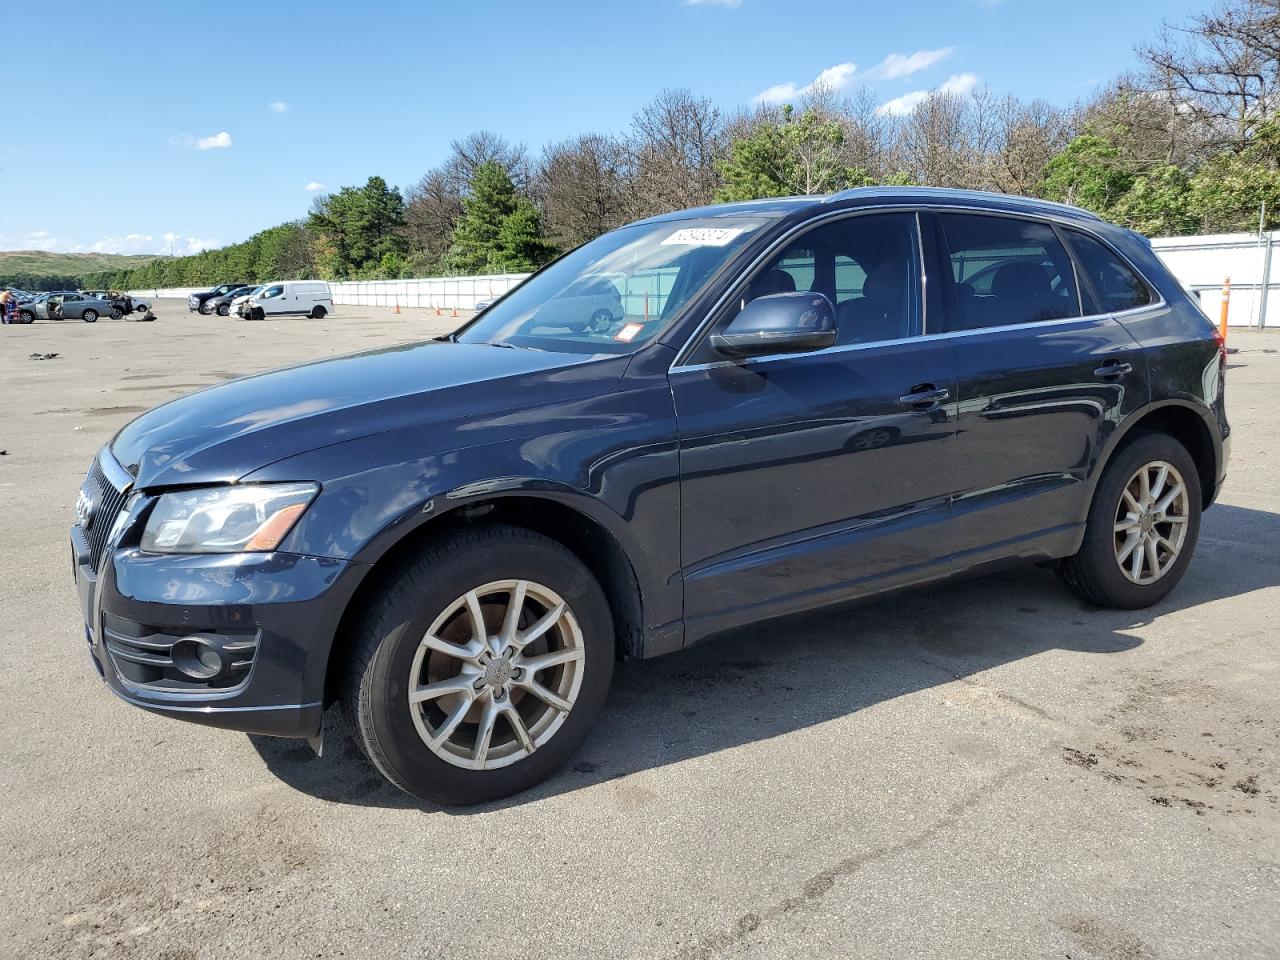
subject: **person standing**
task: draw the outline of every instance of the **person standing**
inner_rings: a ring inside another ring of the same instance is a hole
[[[14,322],[16,318],[15,314],[16,298],[7,288],[0,293],[0,322],[7,324]]]

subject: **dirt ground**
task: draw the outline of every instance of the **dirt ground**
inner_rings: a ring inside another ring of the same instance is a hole
[[[181,303],[161,302],[156,323],[65,323],[0,328],[0,536],[4,559],[0,609],[0,958],[478,957],[1055,958],[1122,960],[1280,957],[1280,417],[1280,335],[1234,333],[1228,389],[1235,448],[1222,500],[1205,515],[1200,545],[1184,581],[1159,607],[1130,614],[1084,607],[1042,569],[1021,570],[737,632],[669,658],[620,664],[604,718],[570,767],[536,790],[500,803],[460,811],[416,803],[384,783],[360,757],[339,717],[331,713],[322,760],[298,742],[246,737],[155,717],[113,699],[89,665],[68,566],[66,536],[76,492],[94,452],[137,412],[198,387],[284,363],[432,336],[455,323],[427,312],[345,308],[327,319],[248,322],[189,315]]]

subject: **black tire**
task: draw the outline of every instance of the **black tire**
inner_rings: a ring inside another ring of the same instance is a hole
[[[217,307],[217,312],[219,316],[225,317],[229,316],[230,312],[230,307],[226,304],[222,304]]]
[[[90,309],[83,312],[82,316],[82,320],[87,323],[93,323],[97,321],[98,315],[96,311]]]
[[[21,323],[28,324],[34,323],[35,318],[34,314],[28,311],[19,311],[19,319]]]
[[[569,759],[591,730],[604,703],[612,675],[615,645],[612,616],[604,593],[592,574],[575,555],[553,540],[523,528],[496,525],[453,533],[429,545],[391,575],[361,621],[346,671],[342,699],[359,743],[370,761],[392,784],[417,797],[447,804],[473,804],[502,798],[529,788],[551,775]],[[582,631],[584,672],[577,697],[560,727],[533,754],[501,768],[477,770],[457,766],[431,752],[417,731],[407,700],[409,679],[419,643],[435,619],[457,599],[478,586],[503,579],[529,579],[552,589],[569,605]]]
[[[1148,607],[1162,599],[1180,580],[1191,560],[1198,537],[1202,506],[1202,492],[1198,470],[1192,457],[1181,443],[1165,433],[1144,433],[1134,438],[1112,456],[1095,489],[1081,546],[1076,554],[1061,561],[1057,568],[1060,577],[1071,590],[1088,603],[1104,608],[1135,609]],[[1164,573],[1152,583],[1139,584],[1125,576],[1117,560],[1115,522],[1125,486],[1142,466],[1159,461],[1172,465],[1181,476],[1186,487],[1188,506],[1185,539],[1176,557]]]
[[[326,315],[327,311],[321,306],[315,306],[310,314],[310,319],[323,319]]]
[[[112,309],[110,315],[111,319],[116,320],[120,320],[124,315],[121,309],[117,307]]]
[[[198,312],[202,315],[208,316],[212,313],[212,309],[207,302],[202,302],[198,307]]]

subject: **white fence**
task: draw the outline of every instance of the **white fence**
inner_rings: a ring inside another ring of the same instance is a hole
[[[1229,277],[1231,282],[1229,321],[1231,326],[1280,327],[1280,279],[1273,270],[1273,248],[1280,239],[1280,231],[1260,234],[1228,234],[1154,239],[1152,246],[1180,282],[1198,294],[1204,311],[1217,323],[1224,280]],[[329,283],[335,305],[349,305],[472,310],[477,302],[499,296],[526,278],[527,274],[496,275],[377,281],[350,281]],[[639,298],[662,297],[661,282],[654,288],[641,286],[625,292],[627,297],[638,300],[634,307],[628,300],[628,313],[641,313]],[[131,291],[134,296],[185,298],[191,293],[204,288],[173,288]]]
[[[1152,241],[1153,248],[1179,281],[1199,295],[1202,307],[1215,324],[1219,321],[1222,292],[1225,280],[1229,277],[1231,289],[1228,318],[1229,326],[1280,327],[1280,281],[1273,271],[1273,248],[1280,236],[1280,231],[1260,234],[1231,234],[1160,238]]]
[[[473,310],[477,302],[495,297],[505,293],[526,278],[529,274],[504,274],[496,275],[376,281],[349,281],[328,283],[335,306],[344,305],[379,306],[409,308]],[[172,298],[185,299],[189,294],[207,289],[202,288],[166,288],[129,291],[135,297]]]

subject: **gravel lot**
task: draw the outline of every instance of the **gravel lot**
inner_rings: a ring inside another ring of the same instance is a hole
[[[331,712],[323,760],[300,743],[242,736],[161,719],[117,702],[89,665],[68,566],[66,534],[77,489],[94,452],[134,414],[192,389],[282,363],[425,337],[455,324],[420,311],[345,308],[323,321],[246,322],[189,315],[180,302],[161,302],[155,324],[62,322],[0,328],[0,368],[6,403],[0,431],[0,543],[5,544],[0,671],[0,956],[17,958],[480,957],[661,957],[1234,958],[1280,956],[1280,677],[1276,644],[1280,599],[1280,336],[1235,334],[1229,392],[1235,451],[1223,500],[1206,515],[1200,546],[1183,584],[1155,610],[1131,614],[1086,609],[1039,568],[927,590],[860,608],[743,631],[663,660],[621,664],[605,717],[571,768],[530,794],[464,811],[421,806],[385,784],[359,756],[339,718]]]

